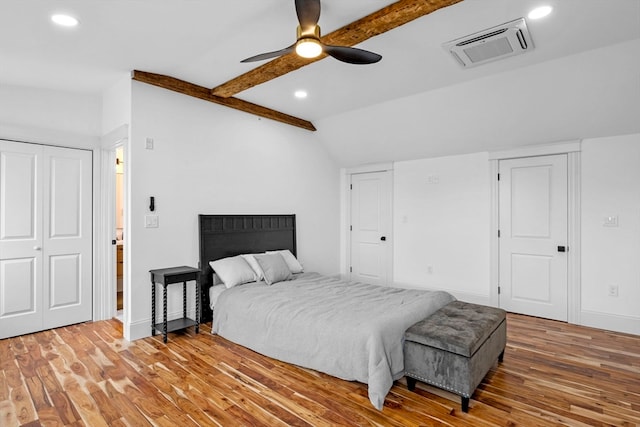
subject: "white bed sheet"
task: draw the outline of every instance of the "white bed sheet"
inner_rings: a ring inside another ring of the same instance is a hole
[[[220,285],[211,286],[209,289],[209,294],[210,308],[213,310],[214,307],[218,300],[218,299],[222,292],[223,292],[227,289],[225,285],[223,284],[218,284]]]

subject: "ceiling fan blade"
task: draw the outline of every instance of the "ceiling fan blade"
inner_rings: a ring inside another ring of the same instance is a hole
[[[319,20],[321,7],[320,0],[295,0],[296,11],[300,25],[304,29],[312,28],[316,26]]]
[[[251,62],[260,61],[277,57],[293,52],[295,45],[293,45],[286,48],[276,51],[264,53],[247,58],[241,61],[243,63]]]
[[[336,59],[346,63],[357,64],[370,64],[375,63],[381,60],[382,56],[378,54],[358,48],[343,46],[338,46],[324,45],[323,47],[325,52]]]

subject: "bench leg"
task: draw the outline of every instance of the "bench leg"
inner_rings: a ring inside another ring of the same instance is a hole
[[[504,355],[505,351],[503,350],[500,354],[498,358],[498,362],[502,363],[504,359]]]
[[[411,377],[408,377],[407,375],[406,379],[408,388],[408,390],[412,391],[415,390],[417,380]]]
[[[469,398],[467,397],[461,397],[461,407],[463,412],[468,413],[469,409]]]

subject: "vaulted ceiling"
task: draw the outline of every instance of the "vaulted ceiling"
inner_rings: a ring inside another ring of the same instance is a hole
[[[246,103],[314,123],[385,102],[481,79],[640,38],[640,2],[632,0],[465,0],[458,3],[453,1],[323,0],[320,22],[323,34],[328,35],[348,24],[400,3],[432,7],[435,11],[382,34],[365,39],[356,46],[382,54],[383,60],[373,65],[351,65],[327,58],[258,84],[233,95],[240,104]],[[293,0],[254,0],[232,1],[185,0],[1,0],[0,16],[4,17],[0,30],[0,83],[99,94],[133,70],[173,77],[196,88],[216,88],[261,66],[260,76],[268,75],[268,64],[239,62],[244,58],[259,53],[279,49],[295,42],[297,20]],[[550,4],[554,11],[544,19],[527,21],[535,47],[532,52],[470,69],[463,69],[442,47],[443,43],[526,15],[531,9],[542,4]],[[48,19],[54,12],[66,12],[79,17],[80,25],[74,29],[57,28]],[[301,100],[292,96],[296,90],[305,90],[309,97]]]

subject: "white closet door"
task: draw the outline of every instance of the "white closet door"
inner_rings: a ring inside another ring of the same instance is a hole
[[[92,188],[91,153],[87,151],[50,147],[44,147],[44,173],[45,181],[44,198],[45,214],[43,230],[44,238],[44,284],[43,293],[44,327],[51,328],[91,320],[92,304],[91,258],[92,230]]]
[[[88,151],[0,141],[0,338],[8,337],[90,320],[92,311],[92,157]]]
[[[0,141],[0,339],[42,329],[43,312],[42,307],[42,264],[43,260],[42,243],[42,196],[43,180],[41,171],[42,167],[42,146]]]

